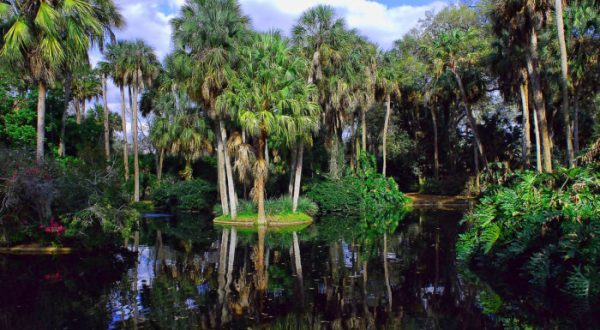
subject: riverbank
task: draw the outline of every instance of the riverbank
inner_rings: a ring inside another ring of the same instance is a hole
[[[295,213],[284,213],[271,215],[267,215],[267,222],[268,226],[291,226],[309,224],[313,223],[313,218],[306,214],[301,212]],[[254,213],[244,213],[238,215],[234,221],[230,215],[224,215],[217,217],[212,221],[216,224],[224,225],[247,226],[253,226],[257,224],[258,214]]]
[[[475,203],[475,199],[467,196],[463,196],[459,195],[455,196],[433,195],[422,194],[418,193],[408,193],[404,194],[411,200],[412,207],[417,208],[434,208],[442,210],[462,210],[466,209],[470,207]]]

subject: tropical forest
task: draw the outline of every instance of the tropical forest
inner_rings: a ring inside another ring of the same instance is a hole
[[[0,0],[0,329],[600,329],[600,34],[600,0]]]

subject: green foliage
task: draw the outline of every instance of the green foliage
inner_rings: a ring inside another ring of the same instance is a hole
[[[349,175],[339,180],[325,180],[311,185],[306,195],[318,204],[321,213],[337,213],[356,214],[360,212],[361,202],[362,196],[360,190],[356,189],[359,181],[356,177]]]
[[[292,199],[288,196],[284,196],[279,198],[265,200],[265,215],[289,214],[293,214],[293,204]],[[308,198],[299,197],[297,212],[306,214],[312,217],[318,214],[319,208],[315,202]],[[245,200],[238,200],[237,210],[239,214],[257,214],[257,205],[251,201]],[[221,204],[216,204],[213,208],[213,213],[216,215],[222,215],[222,209]]]
[[[194,180],[186,181],[181,181],[173,183],[166,182],[162,183],[159,187],[154,190],[151,197],[156,207],[175,207],[181,210],[208,210],[214,202],[215,194],[215,187],[206,181],[199,179]]]
[[[518,266],[534,285],[543,286],[553,285],[566,290],[570,294],[577,296],[593,296],[600,293],[600,283],[597,274],[600,269],[600,190],[600,177],[597,167],[590,166],[571,169],[559,169],[553,174],[539,174],[532,172],[523,172],[508,178],[507,182],[500,186],[490,186],[476,208],[465,216],[464,220],[469,226],[467,232],[460,235],[457,247],[457,256],[459,260],[468,261],[476,257],[488,265],[494,265],[508,272]]]
[[[123,237],[128,237],[138,213],[129,207],[129,199],[123,190],[119,173],[104,163],[97,167],[67,158],[59,162],[52,161],[36,164],[31,158],[30,153],[0,150],[0,228],[3,234],[1,244],[36,243],[67,243],[72,246],[97,247],[112,246],[121,242]],[[53,224],[64,227],[64,234],[49,235],[44,229]]]

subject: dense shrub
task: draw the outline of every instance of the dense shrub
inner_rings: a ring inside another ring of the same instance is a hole
[[[138,214],[129,207],[129,198],[122,188],[120,175],[110,166],[95,167],[78,161],[63,160],[59,161],[49,160],[39,164],[31,159],[31,153],[15,151],[0,150],[0,227],[2,231],[1,243],[6,245],[35,242],[42,243],[66,243],[70,245],[92,247],[113,245],[129,235],[133,224]]]
[[[306,195],[318,204],[319,208],[322,213],[331,213],[335,212],[352,213],[356,213],[360,212],[361,200],[361,193],[358,188],[359,184],[358,179],[354,176],[349,175],[339,180],[326,180],[313,184],[309,189]]]
[[[267,215],[284,214],[293,213],[293,206],[292,199],[288,196],[278,198],[265,200],[265,212]],[[297,211],[312,216],[316,215],[319,210],[318,205],[308,198],[300,197],[298,203],[298,207]],[[237,210],[238,214],[253,214],[257,213],[257,205],[251,201],[243,200],[238,200]],[[216,204],[213,209],[213,213],[216,215],[222,215],[222,209],[221,204]]]
[[[215,187],[206,181],[200,179],[185,181],[174,182],[176,183],[164,182],[152,192],[152,199],[156,207],[174,207],[183,210],[209,210],[215,199]]]
[[[387,178],[377,172],[375,158],[369,155],[363,155],[360,160],[356,173],[350,173],[340,180],[327,180],[314,184],[308,191],[307,196],[314,200],[318,205],[322,213],[341,212],[350,215],[367,214],[372,216],[379,213],[385,213],[392,209],[403,209],[408,200],[401,191],[400,193],[397,183],[391,178]]]
[[[458,260],[468,261],[479,260],[486,266],[508,272],[518,269],[533,284],[544,287],[558,287],[575,296],[591,296],[600,294],[600,176],[597,168],[591,167],[570,169],[559,169],[555,174],[539,174],[532,172],[521,173],[514,176],[501,186],[490,187],[475,209],[466,216],[464,220],[470,227],[467,232],[461,235],[457,247]]]
[[[462,176],[452,176],[438,179],[432,178],[425,178],[424,182],[419,186],[419,192],[424,194],[439,195],[450,195],[450,196],[462,194],[465,190],[465,187],[467,182],[467,178]]]

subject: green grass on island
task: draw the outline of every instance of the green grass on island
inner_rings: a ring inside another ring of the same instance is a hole
[[[313,222],[313,218],[305,213],[301,212],[288,212],[284,213],[274,214],[267,215],[267,225],[290,225],[307,224]],[[239,224],[248,225],[257,223],[258,215],[257,213],[243,212],[245,213],[238,214],[235,220],[231,218],[231,215],[224,215],[216,217],[213,221],[218,224]]]

